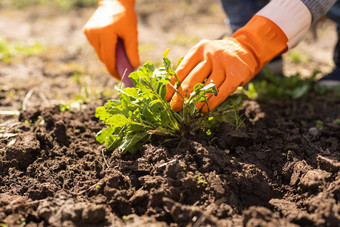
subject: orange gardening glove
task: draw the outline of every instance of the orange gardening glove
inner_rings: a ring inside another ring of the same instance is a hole
[[[178,77],[181,84],[178,90],[184,97],[188,97],[197,83],[201,83],[206,79],[205,84],[209,84],[212,79],[219,91],[217,96],[210,95],[208,99],[208,106],[204,103],[199,103],[196,107],[202,108],[202,112],[207,112],[215,108],[221,103],[240,86],[242,86],[253,78],[260,70],[264,65],[277,55],[281,54],[287,50],[287,37],[279,27],[267,18],[261,16],[255,15],[244,27],[235,32],[233,36],[222,40],[206,41],[202,41],[192,48],[185,57],[179,66],[176,71]],[[166,97],[167,101],[171,101],[171,108],[176,111],[181,111],[184,99],[168,84]],[[171,78],[170,84],[175,84],[176,78]]]
[[[118,39],[119,38],[123,40],[126,53],[132,66],[136,69],[140,64],[139,60],[138,49],[137,19],[134,7],[134,0],[99,0],[97,9],[91,17],[84,27],[84,32],[88,40],[95,50],[99,58],[105,65],[110,74],[118,79],[121,79],[117,71],[116,64],[117,60],[116,57],[116,47]]]

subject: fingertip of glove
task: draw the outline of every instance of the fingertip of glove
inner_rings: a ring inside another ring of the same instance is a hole
[[[208,105],[204,105],[202,109],[201,110],[202,113],[208,113],[209,111],[208,107],[206,106]]]
[[[119,80],[121,80],[121,78],[118,72],[115,68],[113,68],[110,66],[106,65],[106,67],[110,75],[115,78]]]
[[[200,102],[196,104],[196,108],[198,109],[202,109],[202,107],[206,104],[204,102]]]
[[[119,73],[111,73],[111,77],[112,76],[117,79],[120,80],[121,80],[121,77],[117,74]]]
[[[170,103],[171,109],[172,109],[176,112],[177,112],[181,111],[183,107],[182,103],[176,102],[172,102]]]
[[[201,112],[204,113],[208,113],[214,109],[215,108],[217,107],[215,106],[210,102],[208,100],[208,103],[199,103],[195,106],[200,109],[201,109]],[[199,108],[197,105],[199,104],[201,104]]]
[[[172,109],[176,112],[180,112],[178,111],[182,110],[183,106],[183,101],[184,101],[182,97],[181,98],[178,94],[174,94],[170,102],[170,105]]]
[[[137,59],[133,59],[131,62],[131,65],[134,66],[132,67],[136,69],[137,68],[140,66],[140,60],[138,56]]]
[[[166,88],[166,94],[165,98],[167,102],[169,102],[173,96],[174,92],[174,90],[169,83],[168,85],[167,83]]]

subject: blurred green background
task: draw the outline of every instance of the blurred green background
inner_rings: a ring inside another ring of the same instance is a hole
[[[40,5],[44,5],[48,6],[57,7],[61,9],[68,10],[75,8],[79,8],[98,5],[97,4],[97,0],[1,0],[0,3],[0,8],[15,8],[20,9],[33,6]]]

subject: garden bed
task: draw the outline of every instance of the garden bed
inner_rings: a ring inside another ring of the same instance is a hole
[[[0,191],[0,219],[8,225],[24,223],[32,226],[42,224],[54,226],[69,225],[86,225],[101,226],[130,224],[135,225],[147,224],[162,225],[241,225],[254,226],[271,224],[275,226],[299,225],[304,226],[336,226],[340,224],[339,206],[340,184],[338,172],[340,168],[340,126],[339,122],[340,102],[338,98],[317,96],[312,98],[288,101],[247,101],[244,105],[245,127],[237,131],[228,125],[221,125],[214,136],[209,137],[203,134],[186,136],[178,143],[158,145],[157,141],[143,146],[137,155],[120,155],[116,152],[106,153],[104,147],[95,142],[95,134],[103,126],[94,116],[94,107],[102,103],[89,104],[84,110],[75,112],[61,112],[58,106],[51,108],[42,108],[32,111],[22,112],[19,117],[21,123],[14,128],[19,131],[17,136],[1,140],[0,161],[1,184]]]
[[[340,96],[310,93],[299,99],[277,100],[271,97],[268,101],[252,99],[245,102],[241,110],[245,125],[238,130],[227,124],[220,125],[209,137],[205,133],[187,134],[179,141],[161,144],[157,138],[145,145],[135,154],[120,155],[116,151],[108,152],[103,145],[96,142],[96,133],[104,127],[95,116],[95,108],[104,104],[106,100],[118,96],[113,88],[116,82],[107,72],[82,34],[82,27],[95,8],[78,8],[59,11],[52,7],[33,7],[20,10],[1,8],[0,13],[0,79],[0,226],[206,226],[340,226],[340,175]],[[167,48],[171,49],[171,59],[177,59],[185,54],[190,47],[202,39],[215,39],[225,33],[224,15],[219,5],[208,0],[199,0],[196,5],[189,1],[142,1],[136,1],[139,19],[140,48],[141,62],[150,61],[157,63],[162,52]],[[334,25],[326,20],[318,29],[319,41],[313,41],[310,34],[296,49],[284,56],[284,74],[290,75],[300,72],[305,76],[310,76],[315,69],[320,70],[324,74],[333,69],[331,55],[336,38]]]

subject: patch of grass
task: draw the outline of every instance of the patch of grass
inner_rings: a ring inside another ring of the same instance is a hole
[[[307,96],[311,92],[317,91],[315,78],[319,72],[315,71],[312,76],[306,79],[302,79],[300,74],[296,74],[288,77],[275,75],[268,69],[264,67],[264,74],[261,79],[256,80],[256,79],[249,83],[245,87],[245,92],[248,96],[252,98],[269,99],[296,99]]]
[[[311,61],[310,57],[302,53],[297,52],[293,50],[289,51],[286,55],[283,56],[287,59],[295,63],[307,63]]]
[[[101,100],[111,98],[116,96],[117,92],[109,87],[105,87],[101,84],[93,83],[96,77],[86,74],[86,72],[82,73],[76,71],[70,75],[64,83],[72,84],[73,88],[72,92],[68,92],[67,98],[65,98],[65,94],[60,93],[55,97],[57,102],[60,106],[60,112],[74,111],[78,111],[86,107],[87,103],[92,102],[97,100]]]
[[[280,100],[287,99],[296,99],[306,97],[308,97],[310,94],[322,96],[327,96],[336,98],[340,98],[340,86],[336,86],[331,88],[324,87],[317,84],[316,76],[321,72],[315,70],[312,75],[308,78],[303,79],[299,73],[291,76],[282,76],[273,74],[270,70],[265,67],[263,70],[264,74],[253,80],[240,89],[240,91],[246,94],[250,98],[256,98],[265,100],[276,99]]]
[[[340,124],[340,119],[338,118],[334,120],[333,123],[336,124]]]
[[[169,41],[169,44],[173,44],[185,47],[190,46],[194,44],[199,42],[201,39],[198,37],[194,37],[194,36],[192,37],[181,34],[179,35],[173,39]]]
[[[315,127],[319,130],[317,131],[322,131],[322,130],[324,127],[324,122],[321,120],[316,120],[315,123]]]
[[[37,55],[41,54],[43,51],[43,46],[38,43],[30,44],[25,44],[13,42],[11,42],[4,38],[0,37],[0,61],[8,62],[15,58],[22,57]]]
[[[25,226],[26,224],[26,218],[23,217],[19,219],[19,221],[18,219],[16,223],[21,226]]]
[[[74,61],[69,62],[53,61],[49,61],[48,63],[47,61],[45,68],[46,74],[53,75],[53,76],[57,75],[70,74],[72,78],[73,77],[77,77],[77,75],[81,75],[86,73],[86,69],[84,65],[80,65],[80,64]]]
[[[318,92],[322,94],[329,94],[337,98],[340,98],[340,85],[336,85],[338,86],[335,86],[329,89],[330,88],[319,88]]]
[[[307,125],[307,122],[303,120],[299,123],[304,127]]]
[[[2,0],[0,4],[0,7],[7,7],[11,8],[22,9],[28,7],[43,5],[46,6],[56,7],[60,9],[67,10],[84,7],[92,6],[96,6],[97,4],[97,0]]]
[[[139,52],[144,53],[145,53],[155,50],[155,48],[156,48],[154,44],[150,43],[144,43],[146,44],[142,44],[138,46],[138,48]]]

